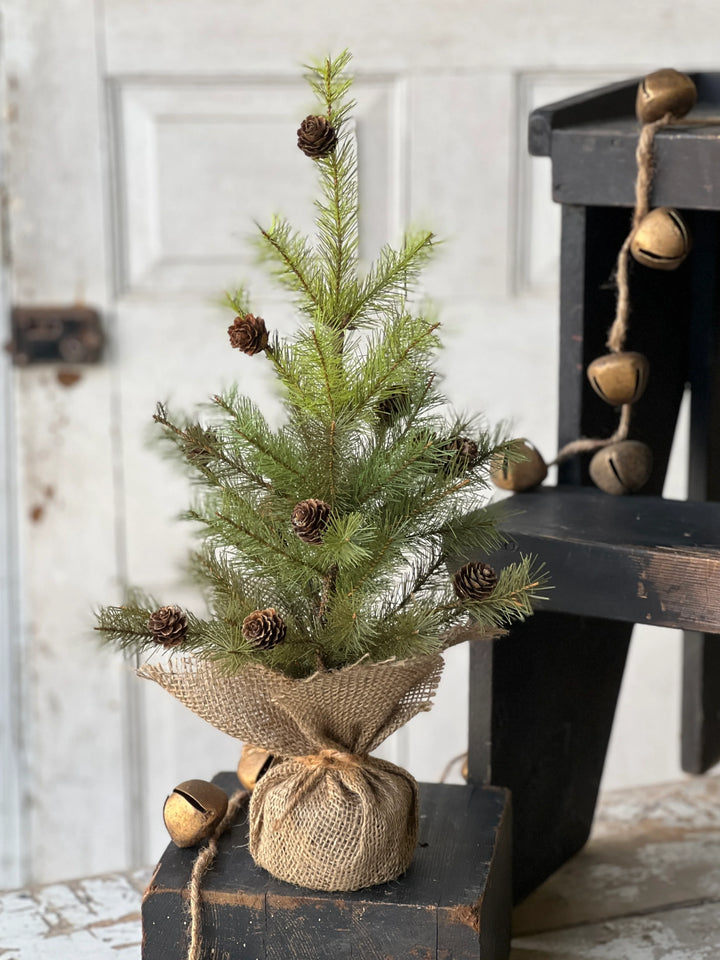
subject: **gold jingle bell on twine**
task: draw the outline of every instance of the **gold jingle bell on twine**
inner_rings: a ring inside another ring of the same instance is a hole
[[[652,472],[653,459],[651,450],[647,445],[639,441],[629,440],[622,440],[606,446],[597,451],[590,462],[589,472],[592,480],[604,492],[615,495],[637,492],[647,483]]]
[[[694,83],[689,76],[674,69],[664,68],[648,75],[639,83],[636,100],[636,114],[641,123],[646,124],[654,122],[669,113],[676,118],[684,117],[694,106],[697,100],[697,91]]]
[[[174,843],[181,848],[194,846],[211,835],[226,814],[228,803],[228,798],[225,792],[217,785],[201,780],[189,780],[178,785],[166,800],[163,811],[165,825]]]
[[[237,777],[243,787],[249,791],[254,789],[258,781],[267,771],[273,763],[274,757],[269,751],[249,743],[244,743],[237,769]]]
[[[596,393],[604,400],[613,406],[633,403],[641,397],[645,390],[649,373],[649,364],[647,358],[641,353],[629,351],[608,354],[597,358],[588,365],[587,372],[588,380]]]
[[[691,249],[692,243],[688,228],[676,209],[664,207],[660,207],[652,210],[644,217],[632,235],[630,251],[636,261],[649,268],[666,271],[674,270],[684,261]]]
[[[490,476],[494,484],[501,489],[519,492],[527,490],[540,484],[546,478],[548,470],[545,462],[538,450],[526,438],[518,438],[512,442],[509,453],[497,455],[492,464]],[[514,456],[525,458],[515,460],[511,458],[510,453]]]

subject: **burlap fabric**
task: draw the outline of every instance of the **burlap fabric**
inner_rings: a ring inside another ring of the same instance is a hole
[[[256,862],[281,879],[307,887],[330,891],[353,890],[394,879],[410,865],[417,838],[417,784],[405,770],[368,754],[416,714],[429,708],[442,671],[443,659],[438,655],[377,663],[360,662],[340,670],[321,672],[302,680],[293,680],[259,665],[250,665],[234,676],[226,676],[211,662],[186,659],[169,666],[145,665],[138,675],[156,681],[194,712],[228,734],[261,747],[284,759],[265,774],[253,791],[250,804],[250,851]]]

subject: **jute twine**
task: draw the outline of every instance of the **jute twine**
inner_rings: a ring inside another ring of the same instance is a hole
[[[627,336],[631,309],[629,277],[630,249],[633,237],[641,222],[649,212],[654,170],[654,143],[657,132],[673,123],[687,123],[687,119],[677,120],[668,112],[661,118],[642,127],[636,150],[637,173],[635,185],[635,202],[630,230],[619,251],[616,269],[617,300],[615,317],[608,334],[607,346],[611,352],[622,352]],[[630,428],[632,404],[624,404],[621,409],[618,427],[610,437],[602,439],[581,438],[563,446],[552,463],[558,464],[581,452],[594,451],[627,438]]]
[[[199,853],[194,863],[189,884],[190,934],[187,956],[187,960],[200,960],[202,944],[202,896],[201,889],[203,879],[212,866],[217,856],[219,839],[232,824],[239,810],[249,795],[247,790],[239,789],[230,797],[226,814],[213,833],[207,844]]]

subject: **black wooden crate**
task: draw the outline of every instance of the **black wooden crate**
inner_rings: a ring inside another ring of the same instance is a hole
[[[354,957],[364,960],[505,960],[509,951],[511,902],[511,842],[510,801],[508,791],[493,787],[420,784],[420,836],[415,858],[409,870],[397,881],[350,893],[326,893],[304,889],[275,879],[253,863],[247,848],[247,822],[244,813],[220,841],[217,862],[203,880],[203,957],[224,960],[337,960]],[[187,886],[197,849],[179,849],[170,843],[160,861],[143,900],[143,960],[185,960],[189,925]],[[239,785],[234,774],[224,773],[214,779],[230,794]]]

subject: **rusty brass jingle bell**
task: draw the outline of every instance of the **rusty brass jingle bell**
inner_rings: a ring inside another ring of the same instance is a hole
[[[519,492],[529,489],[541,483],[546,478],[548,470],[544,460],[538,450],[527,440],[523,438],[518,438],[511,443],[512,452],[526,458],[515,462],[506,454],[499,454],[493,461],[491,465],[490,477],[494,484],[501,489]]]
[[[636,402],[645,391],[649,373],[649,364],[647,358],[641,353],[629,351],[608,354],[597,358],[590,363],[587,369],[587,377],[595,392],[609,404],[616,406]]]
[[[684,117],[694,106],[697,100],[697,90],[693,81],[688,75],[673,69],[665,68],[654,72],[646,76],[639,84],[636,99],[636,114],[639,121],[645,124],[656,121],[669,112],[676,118]]]
[[[692,247],[692,242],[687,226],[676,209],[661,207],[652,210],[645,216],[633,234],[630,245],[630,251],[635,260],[643,265],[654,269],[667,271],[676,269],[686,258]]]
[[[243,746],[237,770],[237,776],[242,786],[249,791],[253,790],[258,780],[267,772],[273,761],[273,755],[266,750],[246,742]]]
[[[647,445],[639,441],[629,440],[622,440],[609,445],[596,452],[590,463],[589,470],[590,476],[597,487],[609,494],[618,495],[636,492],[644,486],[652,473],[653,459],[651,450]]]
[[[225,792],[217,785],[201,780],[189,780],[178,785],[166,800],[163,810],[164,822],[172,840],[179,847],[183,848],[196,845],[211,834],[226,814],[228,805],[228,798]]]

